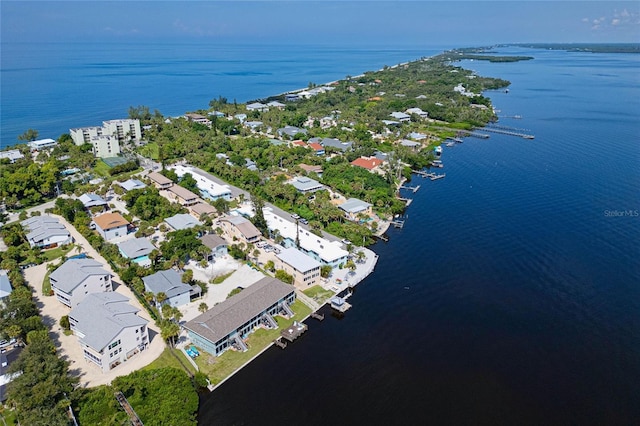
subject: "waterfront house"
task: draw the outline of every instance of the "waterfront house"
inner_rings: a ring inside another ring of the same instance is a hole
[[[345,215],[348,219],[354,221],[358,220],[358,216],[361,215],[372,216],[372,206],[371,204],[356,198],[349,198],[347,201],[337,206],[345,213]]]
[[[84,258],[82,259],[69,259],[50,274],[49,278],[52,290],[58,301],[71,308],[75,307],[79,303],[89,294],[94,293],[112,292],[112,277],[110,273],[104,269],[100,263],[92,259]]]
[[[118,243],[118,248],[120,253],[124,258],[128,259],[142,267],[149,267],[152,263],[148,256],[155,248],[147,238],[141,237],[143,238],[135,238]]]
[[[0,270],[0,302],[4,302],[12,293],[12,287],[8,275],[8,271],[4,270]]]
[[[125,296],[115,292],[88,295],[85,299],[72,309],[69,315],[69,323],[74,334],[78,337],[85,359],[95,364],[105,373],[109,371],[146,348],[149,344],[148,321],[137,315],[139,309],[129,304],[129,299]]]
[[[177,214],[171,217],[166,218],[165,221],[173,230],[180,230],[189,229],[203,224],[190,214],[186,214]]]
[[[292,102],[298,101],[300,98],[300,96],[298,94],[294,93],[288,93],[290,94],[285,94],[285,101]]]
[[[285,248],[296,247],[304,253],[324,265],[328,265],[335,269],[346,262],[349,253],[343,249],[340,241],[333,241],[326,239],[298,226],[292,221],[277,214],[270,208],[264,208],[263,213],[269,230],[272,234],[276,229],[283,238],[282,244]],[[297,240],[299,245],[295,244]]]
[[[38,151],[43,149],[52,148],[57,145],[57,142],[52,139],[48,138],[46,139],[36,140],[28,142],[27,144],[31,150],[32,151]]]
[[[378,169],[378,167],[384,162],[378,158],[372,157],[361,157],[351,162],[352,165],[366,169],[370,171],[374,171]]]
[[[172,269],[159,271],[151,275],[142,278],[146,292],[151,292],[156,298],[159,293],[164,293],[167,297],[161,304],[156,302],[158,307],[165,304],[169,305],[173,307],[178,307],[189,303],[192,290],[192,287],[182,282],[180,274]]]
[[[423,145],[419,142],[404,139],[400,141],[400,145],[406,147],[415,152],[416,151]]]
[[[13,150],[4,151],[0,152],[0,160],[4,159],[8,159],[9,162],[13,164],[14,163],[18,160],[24,158],[24,156],[19,150],[15,149]]]
[[[26,238],[29,243],[30,247],[39,247],[44,249],[57,247],[65,244],[69,244],[74,241],[69,231],[60,223],[58,219],[47,215],[41,215],[32,217],[22,221],[21,224],[25,230]]]
[[[118,185],[122,187],[126,192],[133,190],[143,189],[146,188],[146,184],[145,184],[139,180],[135,179],[130,179],[124,182],[118,182]]]
[[[184,207],[188,207],[201,201],[199,197],[200,196],[181,186],[177,185],[173,185],[167,189],[167,195],[169,199],[173,201],[178,203]]]
[[[409,137],[407,138],[414,140],[419,141],[423,140],[427,138],[427,135],[423,133],[417,132],[410,132],[407,136]]]
[[[201,237],[201,240],[204,245],[210,249],[210,253],[207,257],[207,261],[211,262],[218,258],[225,256],[228,252],[228,245],[227,241],[223,238],[215,234],[209,233],[211,234],[206,234]]]
[[[321,263],[294,247],[290,247],[283,250],[276,255],[277,259],[276,268],[281,269],[293,277],[294,281],[294,285],[304,288],[318,284],[320,280],[320,273]]]
[[[153,185],[157,188],[162,190],[166,190],[173,185],[173,181],[161,174],[156,172],[150,172],[147,176]]]
[[[300,177],[296,177],[289,183],[294,186],[298,192],[305,193],[311,193],[325,188],[322,184],[315,180],[305,176]]]
[[[220,218],[219,221],[222,228],[230,237],[244,242],[250,244],[258,242],[262,234],[249,220],[241,216],[234,216],[228,215]]]
[[[95,226],[95,230],[107,241],[126,235],[131,225],[120,213],[105,213],[99,216],[93,218],[92,224]]]
[[[258,327],[277,328],[277,323],[272,316],[278,315],[293,316],[290,306],[296,299],[294,287],[271,277],[265,277],[236,294],[185,324],[184,328],[193,344],[212,355],[219,356],[230,348],[234,347],[245,352],[247,348],[244,340]]]

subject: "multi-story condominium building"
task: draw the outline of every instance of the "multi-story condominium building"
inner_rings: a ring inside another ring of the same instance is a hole
[[[51,287],[57,299],[65,305],[72,308],[78,305],[88,294],[108,292],[112,291],[111,274],[104,269],[100,263],[92,259],[69,259],[49,275]]]
[[[184,326],[193,344],[213,355],[218,356],[228,349],[234,346],[242,350],[248,350],[243,340],[258,327],[277,328],[277,323],[272,316],[282,314],[290,317],[294,315],[289,306],[296,300],[295,288],[272,277],[266,277],[246,288],[239,293],[222,302],[185,324]]]
[[[77,337],[81,345],[85,359],[97,365],[103,372],[107,372],[146,348],[149,344],[148,321],[137,315],[138,309],[128,303],[129,299],[123,295],[115,292],[109,293],[99,293],[89,295],[68,313],[71,329]]]
[[[320,276],[321,263],[309,256],[294,247],[290,247],[283,250],[275,256],[278,260],[276,267],[283,270],[294,278],[294,285],[303,288],[319,284]]]

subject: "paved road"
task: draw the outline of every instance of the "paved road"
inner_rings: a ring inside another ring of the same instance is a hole
[[[107,373],[103,373],[95,364],[84,359],[82,349],[76,337],[64,335],[59,325],[59,321],[62,316],[68,314],[70,310],[60,303],[52,296],[42,296],[42,283],[47,270],[46,264],[39,265],[25,270],[25,278],[27,282],[34,290],[36,302],[40,308],[44,321],[48,328],[61,356],[69,360],[71,372],[79,377],[81,386],[92,387],[110,383],[116,377],[126,375],[147,365],[160,356],[166,346],[160,335],[160,331],[146,311],[137,300],[129,288],[122,284],[120,279],[104,259],[88,242],[81,234],[62,217],[55,215],[50,215],[59,219],[69,231],[74,238],[76,243],[80,245],[85,253],[103,265],[104,269],[113,274],[114,290],[130,299],[129,303],[139,309],[138,315],[149,321],[150,344],[147,349],[126,361]]]

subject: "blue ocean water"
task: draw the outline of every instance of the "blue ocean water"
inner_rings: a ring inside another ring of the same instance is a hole
[[[640,409],[640,189],[640,111],[639,56],[505,48],[504,53],[534,55],[533,61],[510,63],[465,62],[463,66],[512,81],[509,93],[499,91],[488,93],[503,117],[500,124],[527,129],[537,137],[532,140],[494,134],[487,140],[469,138],[444,152],[446,178],[435,182],[414,177],[421,190],[404,195],[413,198],[403,230],[389,230],[390,241],[373,246],[380,257],[376,271],[359,285],[350,302],[354,305],[341,320],[328,315],[322,323],[310,320],[308,333],[285,350],[272,348],[210,395],[203,396],[199,419],[205,424],[252,424],[357,425],[365,424],[616,425],[638,424]]]
[[[231,101],[245,102],[308,86],[310,82],[320,84],[372,70],[441,52],[444,46],[387,46],[376,43],[359,47],[348,47],[332,45],[302,45],[293,43],[288,45],[197,43],[102,43],[45,43],[2,43],[0,74],[2,93],[0,101],[0,149],[15,144],[19,135],[29,128],[37,129],[42,137],[56,138],[71,128],[102,124],[104,120],[126,117],[130,106],[145,105],[166,115],[173,116],[202,108],[206,109],[210,100],[222,96]]]
[[[586,53],[505,48],[501,52],[535,56],[533,61],[510,63],[464,62],[481,74],[512,80],[509,93],[489,92],[504,125],[527,129],[536,136],[534,141],[494,134],[488,140],[470,139],[443,152],[446,178],[435,182],[414,178],[421,187],[407,212],[405,228],[389,230],[390,241],[373,246],[381,258],[374,273],[360,284],[350,301],[354,306],[341,320],[328,315],[322,323],[310,321],[310,331],[284,351],[271,348],[213,393],[201,398],[200,424],[476,424],[637,424],[640,412],[640,226],[638,189],[640,185],[640,57],[636,55]],[[73,127],[97,124],[106,119],[125,116],[130,105],[147,105],[169,116],[204,107],[220,95],[240,102],[335,79],[441,52],[445,47],[421,46],[381,47],[374,42],[364,47],[173,44],[118,45],[2,45],[1,147],[9,146],[27,128],[39,129],[41,137],[55,137]]]

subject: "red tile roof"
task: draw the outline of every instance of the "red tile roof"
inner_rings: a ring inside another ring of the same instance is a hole
[[[383,163],[383,161],[376,158],[370,157],[372,158],[363,157],[361,157],[351,162],[352,165],[357,166],[364,168],[368,170],[372,170],[374,169]]]
[[[308,146],[316,151],[323,151],[324,149],[324,147],[318,143],[312,142],[314,143],[309,143]]]

